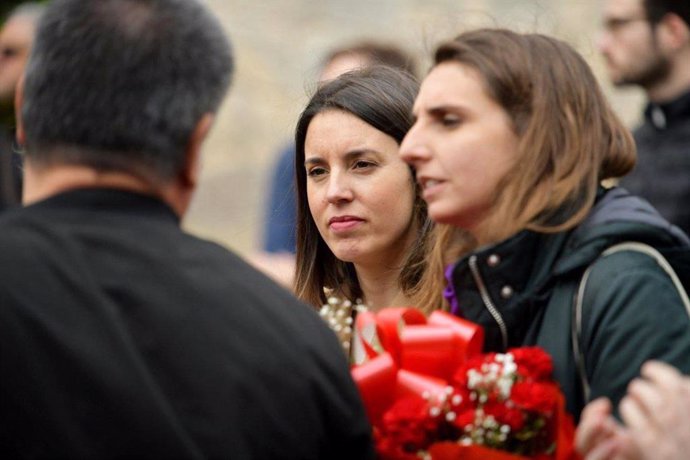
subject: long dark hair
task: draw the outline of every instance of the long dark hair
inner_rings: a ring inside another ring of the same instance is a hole
[[[375,66],[347,73],[319,88],[313,96],[302,113],[297,124],[295,137],[296,145],[295,161],[297,198],[297,226],[295,292],[298,297],[316,307],[327,301],[322,288],[329,287],[351,300],[360,299],[362,295],[353,264],[337,259],[321,237],[310,211],[307,196],[307,178],[304,166],[305,154],[304,148],[307,131],[312,119],[318,114],[327,110],[340,110],[350,113],[378,130],[392,137],[399,145],[412,124],[412,108],[418,89],[418,82],[408,73],[390,67]],[[425,266],[425,254],[430,228],[425,205],[418,192],[416,184],[415,189],[415,200],[413,214],[418,232],[416,241],[409,253],[399,276],[399,285],[408,294],[415,292]],[[410,181],[414,185],[414,177],[410,170]]]

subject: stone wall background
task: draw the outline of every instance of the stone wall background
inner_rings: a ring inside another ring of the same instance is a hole
[[[232,87],[221,109],[215,126],[204,148],[204,160],[201,184],[184,224],[189,231],[245,254],[261,247],[265,201],[272,167],[279,149],[290,140],[296,119],[314,87],[320,59],[330,48],[364,38],[394,42],[418,56],[422,73],[428,68],[430,55],[437,43],[468,29],[485,26],[507,27],[518,31],[547,33],[561,38],[575,47],[591,65],[615,108],[630,127],[638,121],[643,100],[642,94],[636,89],[612,89],[608,83],[603,63],[596,49],[596,37],[599,29],[601,8],[600,0],[206,0],[211,9],[219,16],[233,42],[236,58],[236,73]]]

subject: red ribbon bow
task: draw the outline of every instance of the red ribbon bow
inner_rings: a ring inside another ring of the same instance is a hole
[[[359,313],[356,319],[357,338],[366,352],[368,361],[352,369],[352,375],[358,386],[370,420],[375,424],[385,411],[396,399],[412,394],[420,396],[434,396],[444,391],[454,371],[469,358],[481,353],[483,342],[483,330],[476,324],[440,311],[434,311],[428,319],[418,310],[411,308],[386,308],[376,314],[369,312]]]
[[[440,311],[434,311],[427,320],[419,310],[411,308],[387,308],[375,314],[368,312],[359,313],[355,322],[356,336],[367,355],[368,361],[351,369],[352,375],[360,391],[370,422],[374,425],[379,423],[384,413],[396,400],[412,395],[433,397],[445,391],[454,371],[468,359],[481,354],[484,337],[483,329],[476,324]],[[526,459],[518,455],[477,445],[464,446],[453,442],[437,442],[430,447],[429,452],[432,458],[440,460],[472,459],[513,460]],[[574,429],[571,418],[565,411],[563,398],[560,394],[555,423],[557,427],[556,439],[558,447],[554,456],[554,460],[575,460],[579,458],[573,449]]]

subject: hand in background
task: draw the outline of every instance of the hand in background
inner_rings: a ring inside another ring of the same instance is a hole
[[[620,444],[624,436],[623,429],[615,420],[611,414],[612,410],[611,402],[605,398],[598,398],[587,405],[582,413],[580,422],[577,429],[575,443],[577,452],[587,460],[593,460],[614,459],[618,458],[617,453],[620,449]]]
[[[663,363],[653,361],[644,364],[641,370],[642,377],[631,382],[626,397],[621,401],[620,408],[621,417],[625,424],[630,443],[638,457],[625,457],[632,458],[663,460],[690,459],[690,377],[683,376],[673,367]]]
[[[587,460],[678,460],[690,458],[690,377],[683,376],[674,367],[653,360],[644,364],[641,370],[641,377],[631,382],[627,394],[620,403],[620,415],[625,425],[618,424],[611,415],[611,403],[603,398],[590,402],[583,412],[576,438],[576,446],[579,453]]]

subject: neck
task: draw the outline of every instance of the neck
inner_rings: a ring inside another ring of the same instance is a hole
[[[376,311],[386,307],[405,306],[411,306],[411,299],[405,295],[399,283],[400,268],[393,269],[377,267],[368,267],[355,265],[358,281],[363,293],[363,301],[371,310]]]
[[[650,102],[657,103],[665,103],[673,100],[690,90],[690,44],[684,50],[683,54],[674,59],[668,78],[646,89],[647,96]]]
[[[84,188],[114,188],[157,197],[170,206],[179,217],[183,216],[191,199],[191,190],[184,190],[173,181],[169,183],[165,183],[152,179],[123,172],[109,171],[100,171],[86,165],[66,164],[39,166],[29,160],[25,161],[24,175],[23,203],[27,205],[67,191]]]

